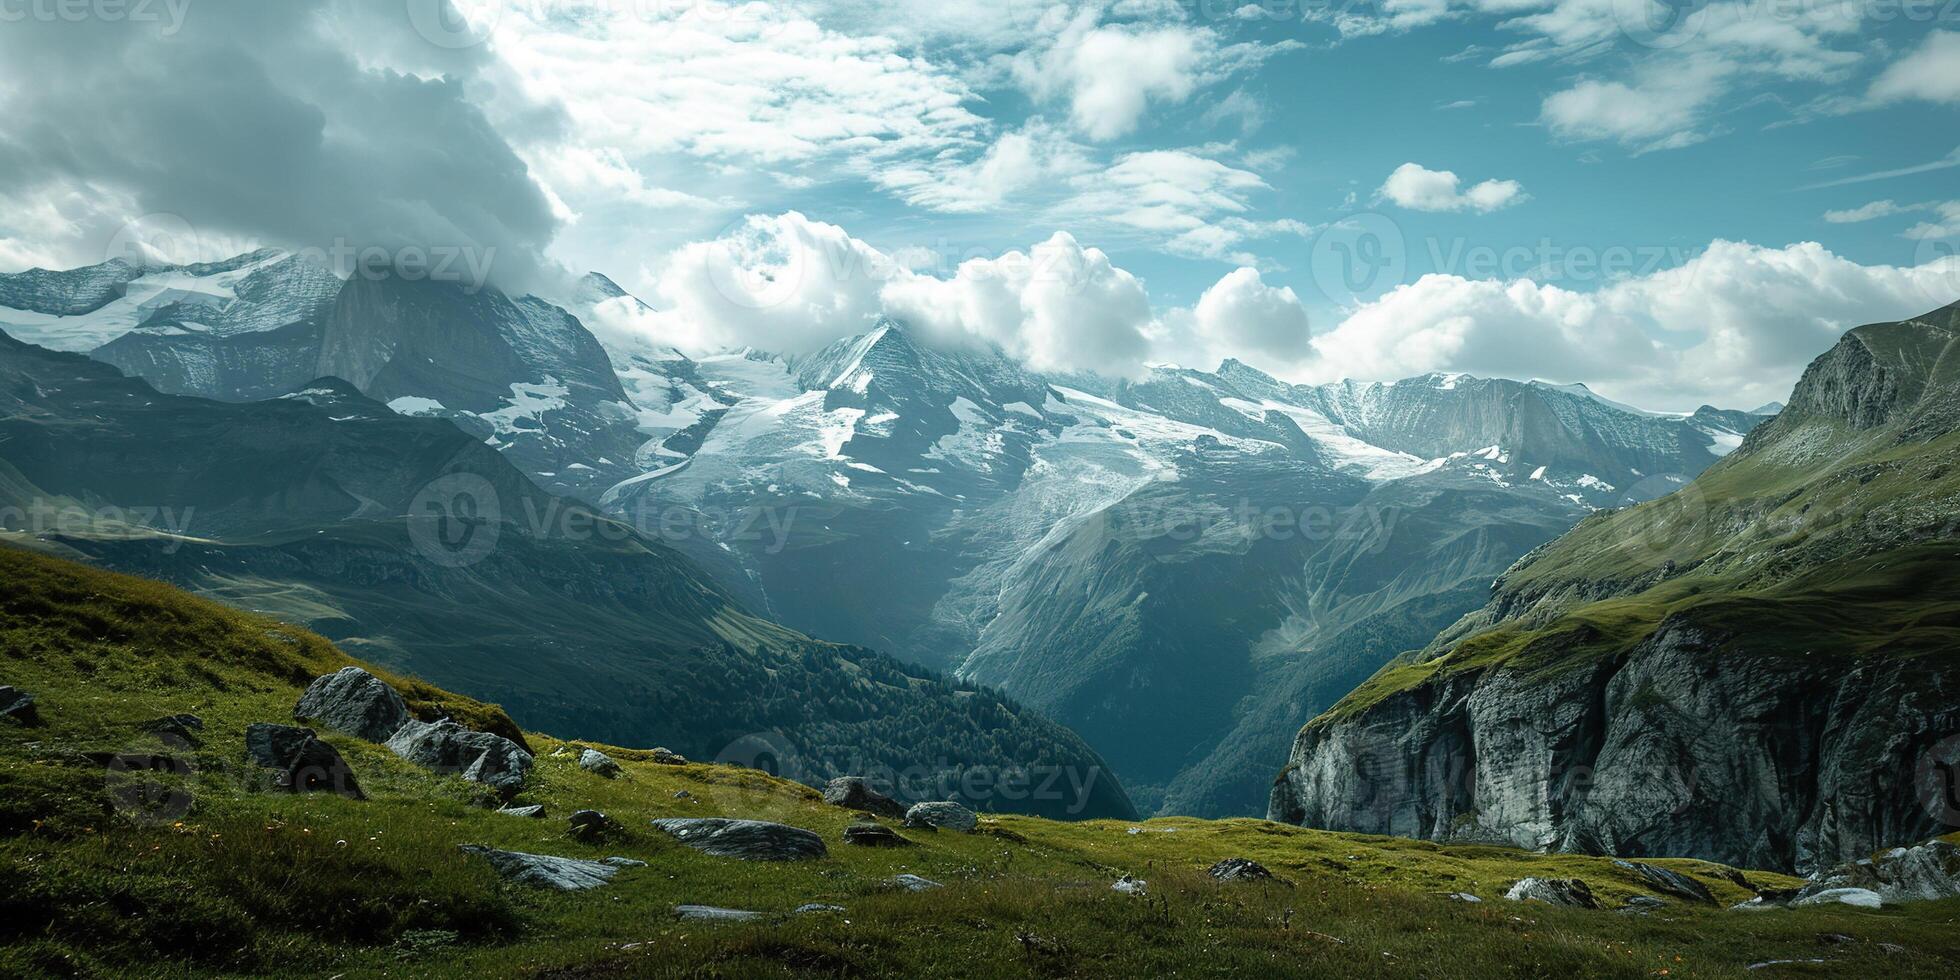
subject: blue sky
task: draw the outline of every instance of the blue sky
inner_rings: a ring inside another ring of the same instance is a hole
[[[28,18],[0,35],[0,173],[0,267],[85,264],[158,223],[181,229],[161,251],[219,253],[248,244],[450,244],[495,252],[500,285],[558,295],[585,269],[602,270],[660,310],[645,322],[599,325],[698,350],[738,344],[797,351],[893,314],[948,342],[992,342],[1039,368],[1133,374],[1164,360],[1204,366],[1234,355],[1295,380],[1386,379],[1442,369],[1587,382],[1616,397],[1673,410],[1780,398],[1807,361],[1850,325],[1913,314],[1960,297],[1960,111],[1960,7],[1925,0],[1408,0],[1214,2],[1210,0],[781,0],[340,0],[294,11],[234,0],[206,0],[137,18]]]

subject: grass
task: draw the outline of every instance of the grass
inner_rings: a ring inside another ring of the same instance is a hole
[[[993,817],[975,834],[911,834],[920,846],[899,851],[850,848],[839,839],[852,814],[823,805],[812,790],[739,767],[655,764],[645,753],[602,745],[626,770],[610,782],[576,767],[576,743],[530,733],[540,764],[519,802],[546,805],[543,822],[495,815],[476,786],[423,772],[360,740],[330,735],[372,798],[280,795],[242,759],[245,724],[286,719],[305,681],[349,661],[323,639],[150,583],[0,548],[0,680],[39,695],[43,726],[0,728],[0,975],[479,976],[1274,976],[1601,977],[1846,975],[1945,976],[1960,953],[1960,901],[1867,911],[1839,907],[1750,914],[1672,904],[1647,917],[1507,903],[1500,894],[1523,875],[1583,877],[1610,908],[1645,890],[1605,859],[1311,831],[1257,820],[1059,823],[1032,817]],[[703,856],[655,833],[645,821],[667,815],[727,815],[776,820],[818,831],[832,846],[828,859],[790,864],[752,864]],[[510,886],[456,847],[464,842],[569,856],[623,855],[650,862],[594,892],[557,894]],[[187,776],[105,772],[82,757],[88,751],[178,752],[196,768]],[[393,677],[425,714],[441,707],[477,725],[508,725],[498,708]],[[201,747],[170,747],[142,729],[145,720],[183,711],[206,721]],[[712,926],[674,921],[672,907],[689,902],[769,912],[764,923]],[[1202,869],[1226,857],[1252,857],[1286,880],[1275,884],[1217,884]],[[563,818],[583,806],[607,811],[621,828],[611,841],[571,841]],[[1657,862],[1702,880],[1727,904],[1750,894],[1714,864],[1679,860]],[[948,885],[923,894],[896,890],[887,880],[908,871]],[[1147,897],[1122,896],[1109,886],[1124,873],[1149,881]],[[1751,962],[1816,959],[1828,963],[1748,972]],[[789,915],[811,901],[844,906],[843,914]],[[1789,886],[1790,879],[1749,871],[1758,886]],[[1485,899],[1476,905],[1442,897],[1459,890]]]

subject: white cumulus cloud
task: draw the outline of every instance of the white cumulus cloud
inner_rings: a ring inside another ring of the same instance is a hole
[[[1960,103],[1960,31],[1940,30],[1932,33],[1918,48],[1889,66],[1874,82],[1870,91],[1871,98],[1883,102],[1913,99],[1944,103]]]
[[[1521,280],[1471,280],[1449,275],[1428,275],[1358,309],[1332,330],[1316,336],[1312,379],[1393,379],[1432,370],[1584,382],[1613,397],[1647,407],[1690,410],[1705,402],[1731,407],[1782,399],[1805,365],[1849,327],[1924,313],[1960,298],[1960,257],[1948,257],[1912,267],[1865,266],[1834,254],[1814,242],[1775,248],[1718,240],[1700,255],[1672,269],[1617,281],[1587,293]]]
[[[1412,210],[1441,212],[1469,210],[1489,212],[1522,202],[1528,198],[1518,181],[1489,179],[1463,189],[1458,175],[1449,170],[1430,170],[1412,161],[1396,168],[1378,191],[1385,200]]]

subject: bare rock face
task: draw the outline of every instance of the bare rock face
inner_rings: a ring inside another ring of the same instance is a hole
[[[522,788],[534,761],[530,754],[510,740],[494,734],[472,731],[451,720],[428,723],[411,719],[388,739],[385,746],[404,759],[440,773],[459,775],[468,780],[485,784],[501,792],[512,793]]]
[[[1464,674],[1399,692],[1354,716],[1304,729],[1271,793],[1270,819],[1326,829],[1436,840],[1496,843],[1536,850],[1628,856],[1691,856],[1735,866],[1806,872],[1861,858],[1889,842],[1928,839],[1943,830],[1918,783],[1912,762],[1934,752],[1938,734],[1960,731],[1960,675],[1910,660],[1852,664],[1757,653],[1694,629],[1665,627],[1624,655],[1550,674],[1505,668]]]
[[[405,702],[391,687],[360,667],[348,666],[332,674],[319,677],[311,683],[294,708],[295,719],[312,721],[329,729],[373,742],[386,742],[410,717]]]
[[[652,825],[690,847],[708,854],[745,860],[801,860],[828,856],[827,848],[820,836],[810,831],[770,822],[716,818],[668,818],[651,820]]]
[[[866,779],[856,776],[840,776],[830,780],[823,791],[824,801],[829,804],[897,819],[904,818],[906,811],[904,805],[874,789]]]

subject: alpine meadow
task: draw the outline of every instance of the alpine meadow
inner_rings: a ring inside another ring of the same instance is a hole
[[[1954,977],[1960,960],[1960,9],[1893,0],[0,0],[0,977],[1350,978]]]

